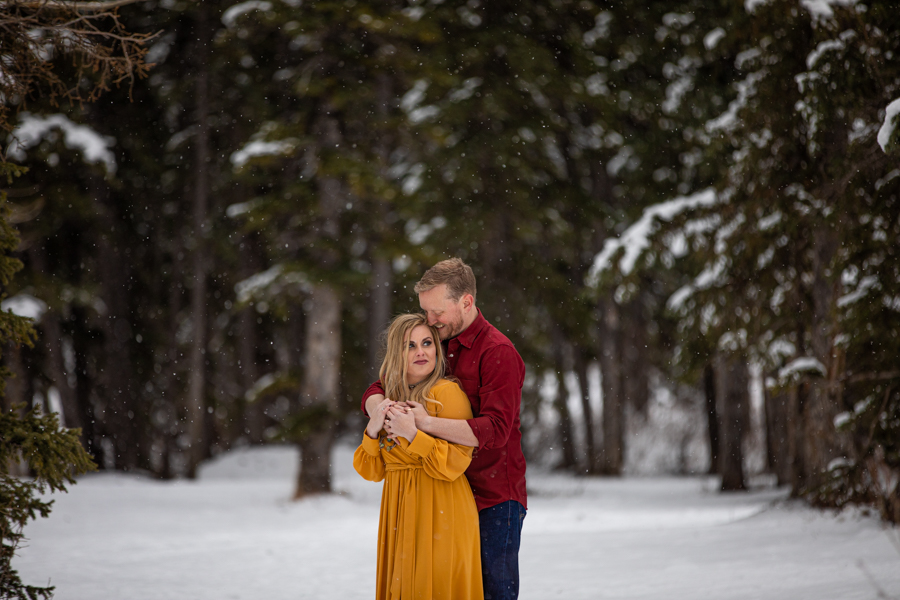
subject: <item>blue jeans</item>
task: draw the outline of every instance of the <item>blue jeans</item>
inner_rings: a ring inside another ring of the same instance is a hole
[[[519,583],[518,555],[520,546],[522,525],[526,512],[525,508],[519,502],[512,500],[480,511],[479,515],[484,593],[485,600],[514,600],[518,599]]]

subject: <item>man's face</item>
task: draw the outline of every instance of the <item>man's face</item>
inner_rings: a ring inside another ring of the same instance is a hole
[[[437,327],[441,341],[458,336],[465,328],[463,310],[463,303],[466,297],[465,295],[455,302],[448,298],[447,284],[442,284],[418,295],[420,306],[425,313],[429,324]]]

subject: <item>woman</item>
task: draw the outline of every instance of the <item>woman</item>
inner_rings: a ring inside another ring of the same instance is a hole
[[[463,473],[470,463],[473,448],[449,443],[417,430],[412,412],[406,408],[405,401],[421,402],[433,416],[460,419],[473,418],[469,401],[457,384],[444,378],[444,357],[437,331],[428,325],[423,315],[405,314],[395,318],[388,329],[385,358],[379,371],[386,398],[371,416],[362,441],[354,456],[354,467],[368,481],[384,481],[379,525],[376,600],[482,600],[483,596],[477,511],[472,492]],[[384,428],[386,421],[392,433],[389,437]]]

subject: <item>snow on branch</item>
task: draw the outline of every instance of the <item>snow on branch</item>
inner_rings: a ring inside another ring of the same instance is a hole
[[[285,140],[267,141],[255,140],[248,143],[242,148],[234,152],[230,157],[230,161],[235,169],[239,169],[248,163],[251,159],[264,156],[271,156],[288,155],[296,148],[296,140],[290,139]]]
[[[887,149],[895,130],[900,112],[900,98],[897,98],[887,106],[884,121],[877,135],[877,140],[883,151],[887,153]]]
[[[700,207],[712,206],[718,202],[718,196],[714,189],[710,188],[690,196],[680,197],[646,208],[641,218],[627,229],[619,238],[611,238],[606,241],[601,252],[596,255],[587,277],[587,285],[596,286],[601,275],[612,266],[615,257],[624,252],[618,263],[619,270],[626,275],[631,273],[639,257],[650,244],[650,237],[658,230],[660,222],[667,222],[684,212]]]
[[[28,294],[19,294],[4,300],[0,304],[0,311],[6,312],[10,312],[15,315],[31,319],[38,322],[47,309],[46,303]]]
[[[728,109],[718,117],[707,122],[705,126],[708,133],[715,133],[720,131],[729,132],[733,130],[739,123],[738,112],[747,106],[749,100],[756,92],[756,87],[760,80],[766,75],[766,71],[758,71],[748,75],[745,79],[735,84],[738,91],[738,97],[730,103]]]
[[[110,148],[116,143],[114,138],[102,135],[87,126],[74,123],[65,116],[60,114],[43,117],[23,113],[18,126],[11,134],[12,142],[9,147],[9,155],[16,160],[24,160],[28,149],[36,146],[56,129],[62,130],[65,145],[71,149],[80,150],[89,164],[103,163],[108,173],[114,174],[117,167],[114,155]]]
[[[856,4],[856,0],[800,0],[800,4],[809,11],[815,21],[833,18],[834,15],[833,6],[852,6]]]
[[[688,299],[697,291],[708,289],[717,283],[725,273],[727,265],[727,259],[723,256],[719,256],[715,263],[709,265],[695,278],[693,282],[680,288],[671,296],[667,302],[667,308],[674,311],[680,310]]]
[[[837,306],[842,308],[856,302],[866,296],[871,289],[879,283],[878,278],[874,276],[868,276],[862,278],[859,283],[857,289],[841,297],[837,301]]]
[[[312,288],[306,275],[300,271],[288,269],[284,264],[278,264],[265,271],[253,275],[239,282],[235,286],[236,297],[239,303],[245,303],[256,300],[263,300],[273,298],[289,290],[297,290],[308,293]],[[257,307],[258,312],[265,312],[267,304],[262,307]]]
[[[799,357],[790,362],[789,364],[779,370],[778,375],[779,380],[784,381],[796,375],[804,373],[817,373],[824,376],[826,372],[825,366],[817,359],[813,357]]]
[[[273,7],[271,3],[267,1],[252,0],[234,5],[225,10],[221,18],[221,22],[229,29],[234,26],[238,18],[246,14],[257,10],[265,12],[272,10]]]

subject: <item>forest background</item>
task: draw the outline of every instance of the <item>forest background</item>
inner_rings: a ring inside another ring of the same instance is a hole
[[[753,0],[742,2],[439,1],[143,1],[118,8],[118,19],[127,31],[148,35],[145,76],[84,103],[62,104],[51,94],[20,96],[3,87],[4,159],[29,170],[8,181],[8,220],[21,238],[15,253],[25,267],[4,291],[3,309],[35,320],[35,346],[13,343],[4,329],[3,366],[10,370],[3,413],[36,404],[59,413],[100,468],[191,478],[201,462],[231,447],[279,441],[301,448],[296,496],[331,490],[330,449],[339,436],[361,430],[358,395],[377,375],[379,334],[393,314],[418,309],[411,286],[429,265],[459,255],[477,271],[479,308],[514,341],[529,369],[522,410],[526,457],[534,463],[590,474],[622,475],[629,424],[646,418],[654,393],[664,388],[696,418],[708,441],[709,471],[721,474],[723,490],[746,488],[751,379],[762,383],[764,468],[796,494],[821,505],[871,504],[889,521],[900,522],[900,171],[897,124],[900,107],[900,15],[888,2]],[[35,28],[33,55],[63,74],[72,68]],[[86,90],[95,84],[89,71],[75,81]],[[579,412],[568,401],[570,392],[582,400]],[[598,373],[603,402],[591,389]]]

